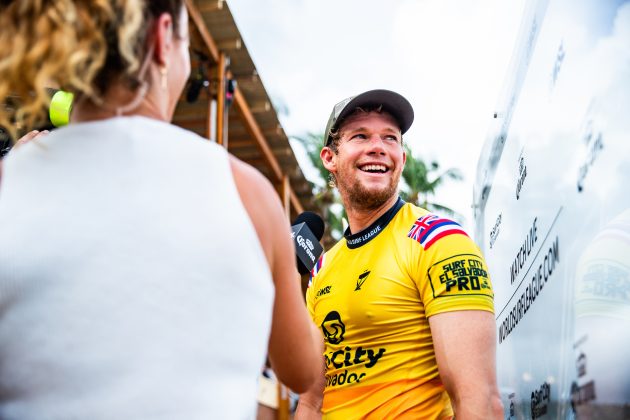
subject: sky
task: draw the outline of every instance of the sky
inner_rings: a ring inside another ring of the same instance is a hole
[[[404,138],[415,155],[427,160],[437,160],[442,169],[457,168],[464,174],[464,182],[449,181],[437,192],[434,201],[454,209],[464,217],[464,227],[472,232],[473,223],[471,206],[477,163],[506,75],[516,40],[526,0],[389,0],[228,0],[228,5],[270,97],[289,111],[278,116],[288,136],[300,136],[308,132],[322,133],[334,104],[347,97],[372,89],[383,88],[399,92],[411,102],[415,111],[415,122]],[[296,144],[292,143],[299,161],[308,179],[316,176]]]
[[[629,215],[627,187],[630,173],[627,118],[630,51],[630,2],[626,0],[556,0],[549,3],[515,113],[510,123],[508,136],[485,210],[488,235],[492,226],[500,226],[500,235],[492,250],[484,249],[493,283],[497,311],[511,308],[529,285],[528,267],[513,284],[508,270],[535,219],[541,236],[527,265],[544,267],[554,237],[562,252],[554,276],[516,330],[498,348],[498,375],[504,404],[510,406],[506,396],[516,392],[522,408],[528,406],[533,387],[543,382],[553,384],[554,396],[568,395],[574,380],[576,351],[588,355],[589,376],[580,379],[580,385],[593,378],[607,391],[597,395],[601,403],[628,402],[628,378],[619,367],[629,365],[601,346],[602,340],[616,340],[617,348],[627,345],[627,334],[610,334],[608,330],[628,331],[627,304],[608,293],[606,298],[597,295],[599,286],[628,270],[627,250],[618,242],[627,237]],[[414,153],[428,160],[436,159],[443,168],[456,167],[464,173],[465,182],[446,184],[435,199],[465,215],[464,227],[473,234],[471,203],[478,160],[509,72],[515,74],[511,61],[525,8],[535,3],[522,0],[391,0],[387,2],[343,0],[227,0],[247,47],[270,96],[290,110],[279,118],[289,136],[323,131],[332,106],[341,99],[376,87],[398,91],[409,99],[416,110],[416,121],[405,137]],[[514,195],[522,155],[529,166],[520,201]],[[579,193],[576,187],[579,174],[585,175],[585,190]],[[569,400],[565,398],[553,410],[570,410]],[[488,236],[474,239],[480,244],[487,244]],[[299,161],[309,177],[306,162]],[[606,300],[601,308],[592,302]],[[498,324],[507,318],[499,313]]]

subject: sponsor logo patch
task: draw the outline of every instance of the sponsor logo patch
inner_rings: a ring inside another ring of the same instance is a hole
[[[328,285],[319,289],[316,295],[316,300],[317,298],[330,293],[332,288],[332,285]]]
[[[491,285],[488,276],[488,272],[484,262],[477,255],[471,254],[460,254],[446,259],[439,262],[429,268],[428,274],[433,293],[433,298],[463,295],[482,295],[493,297]]]
[[[345,324],[342,322],[340,314],[336,311],[330,311],[327,315],[321,325],[325,340],[331,344],[338,344],[342,342],[344,338],[345,330]]]
[[[371,272],[372,271],[366,270],[362,273],[362,274],[358,276],[355,289],[353,290],[355,291],[359,291],[367,279]]]

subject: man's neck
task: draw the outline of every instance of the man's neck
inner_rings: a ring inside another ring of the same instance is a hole
[[[359,232],[368,227],[392,207],[398,201],[398,195],[396,193],[380,206],[374,209],[366,209],[350,205],[344,203],[344,205],[348,218],[349,227],[352,234]]]

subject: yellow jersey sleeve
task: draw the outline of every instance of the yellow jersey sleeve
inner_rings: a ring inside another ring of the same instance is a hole
[[[463,310],[482,310],[494,312],[492,284],[488,272],[486,263],[478,247],[466,234],[452,234],[443,237],[436,241],[428,248],[421,251],[417,261],[419,261],[414,278],[422,299],[427,317],[444,312]]]

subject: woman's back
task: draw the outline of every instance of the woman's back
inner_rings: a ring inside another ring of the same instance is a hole
[[[4,162],[0,202],[0,418],[65,418],[79,415],[83,418],[204,418],[220,412],[223,418],[241,418],[253,415],[257,376],[266,353],[273,301],[273,285],[265,255],[233,181],[226,151],[170,124],[141,117],[133,117],[78,124],[59,130],[37,143],[24,146]]]

